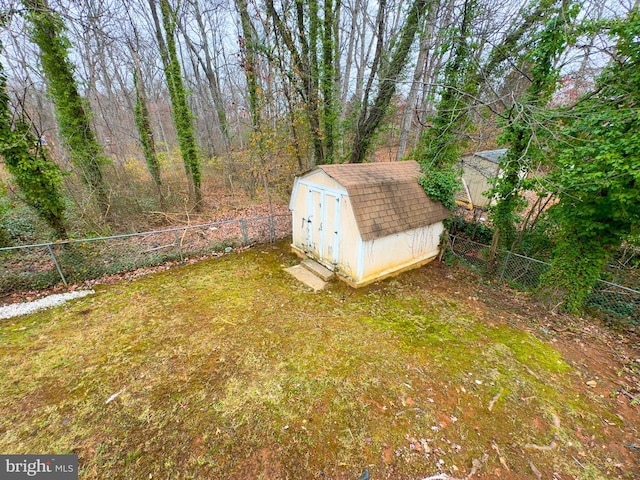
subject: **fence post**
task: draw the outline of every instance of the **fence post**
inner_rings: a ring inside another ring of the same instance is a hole
[[[498,284],[500,284],[502,283],[504,279],[504,275],[511,255],[511,251],[507,251],[507,253],[503,266],[500,277],[499,276]]]
[[[240,222],[241,229],[242,235],[243,245],[247,245],[249,243],[248,239],[248,235],[247,224],[245,219],[241,219]]]
[[[275,219],[273,215],[269,215],[269,229],[270,239],[270,243],[274,243],[275,239]]]
[[[47,247],[55,266],[61,278],[61,279],[65,286],[68,286],[68,284],[58,261],[52,248],[51,244],[47,244]]]
[[[174,234],[176,241],[176,245],[178,248],[180,258],[181,262],[184,261],[181,243],[182,243],[179,237],[178,232],[177,230],[174,230]]]

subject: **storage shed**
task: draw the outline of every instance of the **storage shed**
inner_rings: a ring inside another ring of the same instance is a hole
[[[293,233],[292,247],[299,255],[310,257],[336,273],[354,287],[361,286],[410,268],[414,268],[430,261],[439,254],[439,243],[444,227],[442,221],[451,214],[441,203],[430,199],[419,184],[420,168],[415,161],[400,162],[326,165],[319,166],[295,179],[290,205]]]
[[[462,188],[457,194],[456,199],[459,203],[471,208],[478,207],[485,208],[492,203],[492,199],[484,195],[491,187],[490,179],[500,176],[499,161],[506,154],[507,149],[494,150],[477,152],[473,154],[464,156],[461,160],[462,174]]]

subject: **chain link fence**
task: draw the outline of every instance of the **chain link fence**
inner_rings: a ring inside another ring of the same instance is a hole
[[[517,288],[524,290],[533,290],[539,286],[541,276],[549,270],[550,264],[533,258],[510,252],[503,253],[504,258],[500,259],[502,267],[500,271],[499,283],[505,282]]]
[[[467,265],[478,271],[485,276],[498,276],[498,283],[507,283],[518,289],[529,291],[536,289],[539,285],[541,276],[550,268],[550,264],[533,258],[507,251],[498,251],[495,258],[491,259],[491,247],[456,235],[450,235],[450,251]],[[635,324],[640,324],[640,289],[633,288],[603,280],[599,280],[594,287],[586,303],[587,308],[596,309],[606,316],[618,320],[623,320]]]
[[[291,231],[291,219],[289,215],[276,215],[239,219],[139,233],[87,239],[0,248],[0,295],[15,291],[47,288],[61,283],[70,284],[98,278],[104,275],[120,273],[140,268],[153,266],[172,261],[183,261],[187,258],[219,252],[228,252],[234,248],[251,244],[272,242],[288,237]]]
[[[590,296],[587,301],[587,307],[594,308],[603,313],[614,318],[630,320],[633,324],[640,324],[640,291],[603,280],[599,280],[592,291]]]

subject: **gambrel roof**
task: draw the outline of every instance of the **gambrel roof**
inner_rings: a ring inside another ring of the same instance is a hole
[[[441,221],[450,216],[450,212],[440,203],[430,199],[418,182],[421,175],[419,164],[414,161],[324,165],[317,167],[347,189],[362,240],[366,241],[430,225]]]

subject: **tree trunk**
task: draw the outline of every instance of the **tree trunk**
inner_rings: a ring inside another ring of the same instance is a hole
[[[45,0],[23,0],[32,27],[31,36],[40,49],[41,64],[48,84],[48,90],[55,104],[61,134],[69,150],[73,162],[80,170],[84,181],[95,197],[103,217],[112,220],[108,190],[103,178],[101,164],[105,161],[101,156],[102,148],[91,125],[87,104],[79,94],[76,80],[73,75],[73,66],[68,56],[65,39],[62,33],[64,26],[61,20],[49,9]]]
[[[334,99],[336,84],[334,61],[334,46],[337,41],[334,37],[334,32],[335,14],[333,10],[333,0],[325,0],[324,9],[324,16],[322,42],[322,76],[321,80],[323,96],[324,143],[325,163],[333,163],[334,159],[334,152],[335,134],[337,123],[336,107]]]
[[[148,0],[150,5],[156,29],[156,37],[157,37],[172,105],[172,113],[177,132],[178,140],[186,171],[192,191],[195,208],[198,212],[202,208],[201,173],[192,119],[192,113],[187,101],[187,96],[183,81],[180,63],[178,58],[175,38],[176,32],[176,12],[172,10],[168,0],[159,0],[163,26],[166,35],[164,39],[156,7],[155,0]]]
[[[134,84],[136,100],[135,107],[135,122],[137,127],[141,145],[148,170],[156,187],[162,208],[164,205],[164,196],[162,190],[162,184],[160,172],[160,165],[157,156],[154,137],[151,125],[151,120],[148,108],[148,101],[145,87],[141,72],[139,57],[135,48],[131,44],[131,51],[134,62]]]
[[[340,91],[340,101],[343,107],[342,112],[346,112],[345,106],[348,100],[351,71],[352,65],[354,61],[354,51],[357,43],[358,23],[357,23],[360,12],[361,4],[361,0],[355,0],[355,7],[351,12],[351,22],[348,47],[347,48],[347,52],[345,60],[345,70]],[[339,119],[344,120],[344,113],[343,113]]]
[[[396,83],[399,76],[406,64],[409,52],[424,13],[426,9],[427,0],[415,0],[410,10],[399,35],[399,40],[391,56],[391,61],[381,73],[380,85],[377,94],[370,111],[363,104],[354,140],[350,163],[362,163],[370,145],[372,137],[386,113],[392,97],[395,92]],[[365,93],[365,101],[367,96]]]
[[[210,46],[207,42],[207,36],[205,27],[200,9],[198,0],[189,0],[195,11],[195,17],[203,44],[200,48],[196,47],[190,39],[186,26],[183,29],[183,33],[187,46],[202,68],[205,74],[209,87],[223,141],[225,153],[229,150],[230,142],[226,113],[218,76],[215,70],[210,50]],[[204,52],[204,58],[202,58],[201,52]]]
[[[258,130],[261,123],[261,105],[259,91],[259,80],[257,74],[257,61],[254,50],[256,46],[255,29],[252,23],[248,10],[247,0],[236,0],[236,4],[240,17],[243,36],[240,40],[240,48],[243,55],[243,65],[248,89],[249,99],[249,106],[252,125],[254,130]]]
[[[303,6],[301,2],[296,2],[296,19],[298,27],[297,35],[301,46],[301,52],[295,45],[292,34],[276,11],[273,0],[266,0],[267,14],[272,20],[275,28],[290,54],[301,84],[301,92],[311,133],[315,160],[316,164],[321,164],[325,162],[325,158],[319,112],[319,99],[317,87],[317,75],[315,79],[313,73],[317,66],[313,66],[313,57],[317,58],[317,52],[310,52],[308,40],[306,38]]]
[[[413,80],[408,94],[403,115],[401,120],[399,144],[396,156],[396,160],[401,160],[405,155],[411,132],[419,92],[421,87],[421,83],[429,56],[429,51],[431,44],[434,29],[433,23],[429,23],[432,15],[428,14],[421,34],[419,51],[413,76]]]

